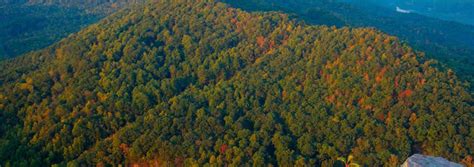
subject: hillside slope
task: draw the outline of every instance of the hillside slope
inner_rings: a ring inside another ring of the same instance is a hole
[[[149,163],[175,165],[207,164],[219,165],[272,164],[282,166],[307,164],[313,166],[325,166],[342,165],[335,159],[352,155],[358,164],[375,166],[400,164],[411,154],[420,153],[445,157],[453,161],[466,163],[474,153],[474,123],[473,100],[451,71],[440,71],[432,67],[432,63],[418,60],[421,55],[392,37],[372,29],[331,28],[324,26],[310,26],[297,22],[280,13],[247,13],[210,0],[189,1],[185,0],[162,0],[146,7],[123,10],[43,50],[0,63],[0,101],[0,160],[2,164],[33,166],[57,164],[79,165]]]
[[[366,1],[354,4],[345,3],[341,3],[331,0],[295,0],[291,1],[279,0],[222,0],[229,3],[233,6],[253,11],[273,11],[277,10],[285,12],[302,19],[309,23],[313,24],[343,27],[341,26],[360,27],[374,27],[384,32],[398,37],[403,41],[414,47],[415,49],[426,53],[427,57],[438,60],[452,69],[463,79],[473,83],[474,81],[474,26],[466,25],[454,22],[440,20],[412,13],[412,14],[399,13],[390,8],[384,8],[370,3]]]
[[[15,57],[26,53],[32,51],[44,48],[66,37],[72,33],[77,32],[82,28],[98,21],[98,20],[104,16],[88,13],[81,9],[56,6],[30,5],[11,4],[6,5],[0,5],[0,33],[0,59]]]
[[[118,9],[125,6],[129,6],[135,4],[140,4],[144,3],[149,0],[0,0],[0,5],[11,5],[15,4],[19,5],[30,5],[59,6],[66,7],[81,8],[86,10],[90,12],[103,13],[109,13]]]
[[[83,28],[96,22],[110,14],[119,10],[124,7],[133,6],[137,4],[144,4],[146,0],[121,0],[117,1],[101,0],[96,1],[84,0],[73,0],[69,1],[59,0],[4,0],[0,2],[0,37],[0,60],[19,56],[28,52],[44,48],[64,38],[73,33],[77,32]]]

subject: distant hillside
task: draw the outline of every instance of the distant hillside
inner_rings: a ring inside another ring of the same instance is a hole
[[[342,166],[341,158],[351,157],[352,161],[364,166],[394,166],[401,163],[412,154],[419,153],[444,157],[450,160],[467,164],[474,154],[474,124],[473,99],[453,73],[435,68],[433,62],[422,60],[421,55],[394,37],[373,29],[338,28],[323,26],[311,26],[291,19],[285,14],[273,12],[263,13],[248,13],[211,0],[164,0],[145,6],[123,10],[45,49],[0,63],[0,158],[1,166],[119,166],[155,164],[169,166]]]
[[[39,5],[53,5],[67,7],[83,8],[93,12],[102,13],[107,12],[111,12],[121,7],[126,6],[133,4],[138,4],[143,3],[148,0],[0,0],[0,5],[3,4],[16,4]]]
[[[73,33],[78,31],[83,28],[116,11],[123,7],[141,3],[144,3],[145,0],[121,0],[117,1],[103,0],[22,0],[4,0],[0,2],[0,29],[0,59],[15,57],[25,53],[46,47]]]
[[[56,6],[24,5],[18,4],[12,4],[8,5],[0,5],[0,33],[0,59],[15,57],[25,53],[46,47],[54,43],[74,32],[80,31],[78,30],[97,21],[104,16],[87,13],[84,10],[75,8],[68,8]]]

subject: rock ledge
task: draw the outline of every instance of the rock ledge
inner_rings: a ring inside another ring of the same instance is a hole
[[[402,167],[465,167],[462,165],[457,163],[451,162],[443,158],[439,157],[427,156],[419,154],[414,154],[405,161],[401,166]]]

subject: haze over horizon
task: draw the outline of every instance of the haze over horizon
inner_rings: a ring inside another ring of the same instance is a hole
[[[442,1],[434,0],[374,0],[341,0],[344,2],[351,2],[360,5],[365,5],[369,2],[384,7],[391,9],[396,11],[397,7],[404,11],[411,11],[408,13],[415,13],[435,18],[467,24],[474,25],[474,0],[446,0]],[[407,13],[403,12],[401,13]]]

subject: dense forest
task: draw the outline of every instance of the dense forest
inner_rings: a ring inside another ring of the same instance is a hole
[[[384,8],[368,3],[358,3],[354,4],[344,3],[340,3],[334,0],[295,0],[291,1],[279,0],[222,0],[233,5],[233,6],[252,11],[271,11],[280,10],[302,19],[311,24],[335,26],[338,27],[348,26],[353,27],[374,27],[382,31],[395,36],[408,43],[416,49],[425,52],[428,58],[432,58],[438,60],[452,69],[464,80],[474,83],[474,26],[464,25],[459,23],[440,20],[416,14],[409,14],[399,13],[391,9]]]
[[[433,58],[443,63],[438,66],[450,68],[464,81],[474,83],[474,39],[474,26],[465,25],[453,22],[445,21],[415,14],[408,14],[398,13],[391,9],[381,7],[373,4],[389,6],[394,4],[388,0],[369,3],[356,3],[361,0],[296,0],[292,1],[278,0],[220,0],[245,10],[260,11],[271,11],[280,10],[312,24],[341,27],[345,26],[356,27],[374,27],[382,31],[396,36],[416,49],[426,53],[427,58]],[[46,47],[75,32],[124,7],[142,4],[147,0],[100,0],[96,1],[86,0],[1,0],[0,5],[0,20],[7,20],[0,23],[0,59],[15,57],[25,53]],[[428,7],[447,12],[457,9],[464,11],[470,7],[462,0],[451,1],[440,6],[441,2],[433,2],[427,0],[412,2],[402,0],[396,2],[403,4],[402,7],[409,5],[428,8]],[[344,3],[339,1],[352,2],[352,4]],[[471,93],[474,89],[474,86],[471,86]]]
[[[263,165],[294,166],[344,166],[340,158],[351,157],[353,162],[365,166],[395,166],[414,153],[442,156],[450,160],[472,165],[474,153],[474,126],[473,97],[452,70],[438,70],[436,62],[425,59],[423,53],[417,52],[396,38],[371,28],[341,28],[307,25],[279,12],[265,12],[249,13],[212,0],[164,0],[139,7],[125,9],[45,49],[16,58],[0,62],[0,166],[34,166],[63,165],[74,166],[150,164],[178,166],[185,165],[222,166]]]

